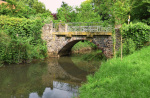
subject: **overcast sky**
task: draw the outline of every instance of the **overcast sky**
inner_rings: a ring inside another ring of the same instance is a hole
[[[69,6],[78,6],[82,3],[80,2],[86,1],[84,0],[38,0],[44,3],[46,7],[46,9],[49,9],[52,13],[56,13],[58,7],[59,8],[60,8],[62,1],[66,2]]]

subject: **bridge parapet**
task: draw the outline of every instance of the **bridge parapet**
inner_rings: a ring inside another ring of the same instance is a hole
[[[95,32],[112,32],[112,26],[111,25],[107,26],[103,26],[101,22],[76,22],[72,23],[54,23],[53,25],[54,29],[53,27],[53,32],[61,32],[59,33],[64,32],[92,32],[90,33]]]

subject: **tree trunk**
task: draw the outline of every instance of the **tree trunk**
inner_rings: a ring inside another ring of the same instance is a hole
[[[114,37],[113,35],[114,39],[114,43],[113,48],[114,52],[113,50],[114,54],[113,52],[115,59],[116,57],[116,32],[114,30]]]

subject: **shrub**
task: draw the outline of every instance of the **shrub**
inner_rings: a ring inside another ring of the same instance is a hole
[[[5,40],[7,40],[7,41],[3,42],[5,43],[0,43],[1,49],[2,47],[0,54],[2,55],[0,59],[1,61],[9,63],[20,63],[29,61],[33,59],[43,58],[46,57],[47,49],[45,43],[42,41],[41,36],[41,29],[43,25],[41,20],[39,19],[32,20],[24,18],[17,18],[5,16],[0,16],[1,21],[0,22],[0,26],[3,31],[3,32],[0,33],[0,37]],[[10,39],[8,40],[6,39]]]
[[[123,54],[124,56],[130,54],[131,54],[135,51],[136,47],[136,45],[132,39],[130,37],[129,39],[125,39],[125,42],[123,44]],[[120,49],[117,53],[117,56],[120,56],[121,52],[120,54],[121,50]]]
[[[124,24],[123,26],[123,30],[124,34],[123,32],[123,38],[126,39],[132,39],[136,46],[136,49],[139,49],[144,46],[144,44],[150,41],[150,26],[147,25],[147,24],[141,22],[135,23],[134,24],[132,23],[128,24],[130,25]]]

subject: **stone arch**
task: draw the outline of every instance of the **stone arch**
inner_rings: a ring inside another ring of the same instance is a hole
[[[84,40],[82,39],[80,40],[74,40],[67,43],[58,51],[58,55],[61,56],[69,55],[71,52],[72,47],[77,43],[80,41]]]
[[[91,42],[95,44],[98,48],[98,49],[102,50],[102,52],[107,58],[111,58],[113,55],[113,46],[112,37],[110,36],[96,36],[93,38],[85,38],[75,39],[73,38],[72,40],[72,38],[68,40],[65,44],[66,45],[63,45],[60,49],[59,47],[58,54],[59,56],[63,56],[68,55],[71,53],[71,50],[74,45],[80,41],[85,40],[89,40],[87,41],[93,40]]]

